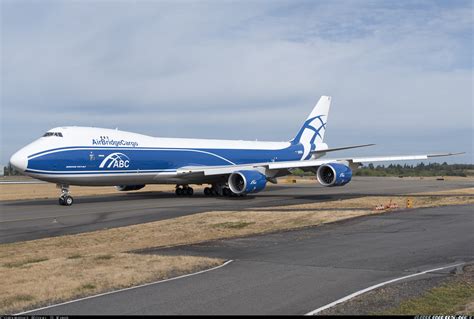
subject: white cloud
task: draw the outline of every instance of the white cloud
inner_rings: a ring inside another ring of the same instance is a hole
[[[440,7],[432,3],[413,4],[409,7],[377,2],[240,2],[124,2],[59,2],[39,4],[32,11],[30,2],[6,2],[2,3],[2,155],[1,162],[5,163],[11,153],[32,138],[26,132],[40,132],[54,126],[75,124],[122,128],[154,135],[165,135],[234,138],[285,139],[291,137],[321,94],[330,94],[334,97],[329,126],[335,130],[377,131],[378,136],[387,136],[387,144],[394,144],[393,131],[402,136],[437,128],[449,133],[457,129],[472,130],[472,42],[465,39],[472,35],[472,4]],[[342,137],[327,141],[334,145],[346,143]],[[472,135],[461,138],[472,150]],[[238,122],[251,123],[240,130]],[[18,128],[26,133],[17,134]]]

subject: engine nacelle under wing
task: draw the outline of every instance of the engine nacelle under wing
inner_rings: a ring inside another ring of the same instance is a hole
[[[342,186],[350,182],[352,177],[352,172],[351,168],[343,164],[335,163],[325,164],[320,166],[317,171],[316,175],[318,180],[321,185],[329,187],[336,186]]]
[[[132,191],[141,189],[145,187],[145,185],[117,185],[119,186],[115,186],[118,191]]]
[[[249,170],[243,170],[234,172],[230,175],[228,180],[228,184],[232,192],[236,194],[243,194],[256,193],[261,191],[265,188],[267,180],[265,175],[257,171]]]

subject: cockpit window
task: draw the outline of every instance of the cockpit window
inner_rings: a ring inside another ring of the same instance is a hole
[[[47,132],[42,136],[44,137],[55,136],[59,137],[63,137],[62,133],[60,132]]]

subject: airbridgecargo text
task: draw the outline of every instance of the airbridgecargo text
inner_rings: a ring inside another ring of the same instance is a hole
[[[98,139],[92,139],[92,143],[93,145],[110,146],[117,146],[115,147],[124,146],[138,147],[138,142],[133,141],[119,140],[110,139],[108,136],[100,136],[100,138]]]

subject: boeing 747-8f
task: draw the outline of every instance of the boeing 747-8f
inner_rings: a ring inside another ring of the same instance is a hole
[[[319,183],[325,186],[343,186],[351,181],[352,171],[365,162],[409,160],[425,160],[433,157],[455,155],[450,153],[442,154],[352,158],[322,159],[327,153],[340,150],[369,146],[374,144],[358,145],[334,148],[330,148],[323,142],[326,128],[331,100],[330,96],[322,96],[294,138],[287,142],[242,141],[208,139],[159,138],[117,130],[88,127],[60,127],[49,130],[40,138],[16,152],[10,159],[10,163],[19,171],[34,178],[58,184],[61,189],[59,204],[68,206],[73,204],[73,199],[69,192],[69,185],[114,186],[120,191],[129,191],[141,189],[147,184],[176,184],[176,195],[193,195],[193,189],[188,185],[195,184],[210,184],[204,190],[205,194],[211,196],[225,195],[223,196],[242,195],[263,191],[267,182],[276,183],[276,178],[290,174],[292,169],[297,168],[315,172]]]

